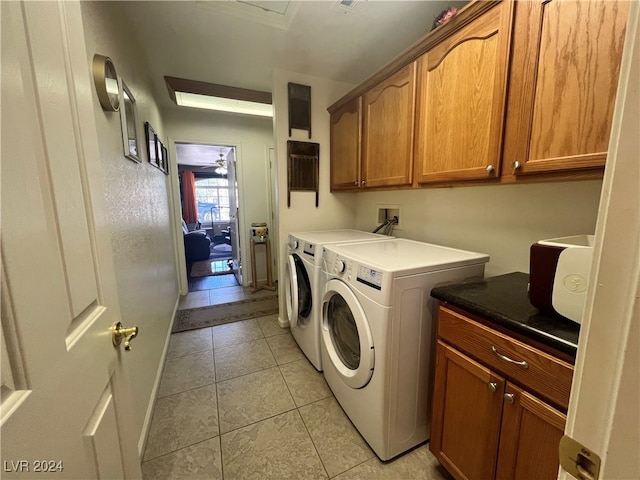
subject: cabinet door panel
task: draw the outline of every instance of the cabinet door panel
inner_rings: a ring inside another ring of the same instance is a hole
[[[440,306],[438,313],[439,328],[437,333],[444,339],[454,345],[460,350],[484,363],[494,371],[511,378],[517,378],[519,383],[561,407],[567,408],[573,375],[573,366],[566,362],[445,307]],[[527,363],[527,369],[516,363],[503,360],[502,355],[514,360]]]
[[[364,94],[363,163],[363,178],[365,187],[408,185],[412,183],[415,88],[415,63],[411,63]]]
[[[331,141],[330,152],[330,160],[331,190],[338,190],[359,188],[360,182],[361,159],[360,154],[361,130],[362,117],[361,96],[330,115],[330,137]]]
[[[510,168],[513,161],[519,161],[520,167],[513,173],[522,174],[596,167],[603,166],[606,159],[629,2],[605,0],[575,1],[552,1],[517,2],[517,5],[508,122],[516,138],[510,140],[505,151],[505,162]]]
[[[430,449],[442,464],[459,479],[488,479],[494,477],[500,427],[502,403],[505,381],[488,369],[438,340],[437,344],[432,423]],[[495,384],[491,390],[488,385]]]
[[[505,403],[503,410],[503,417],[496,479],[501,480],[554,480],[558,477],[559,457],[558,449],[560,440],[563,434],[566,421],[566,416],[535,397],[512,384],[507,382],[506,393],[514,394],[514,404]]]
[[[416,144],[416,158],[418,181],[424,183],[451,180],[494,178],[499,175],[502,143],[502,128],[506,95],[506,82],[512,12],[512,2],[504,2],[423,55],[419,62],[419,87]]]

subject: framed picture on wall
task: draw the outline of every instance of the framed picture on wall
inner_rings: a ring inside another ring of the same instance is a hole
[[[139,152],[137,122],[137,112],[135,99],[124,80],[122,80],[122,101],[120,111],[122,136],[124,152],[124,156],[129,159],[136,162],[141,162],[141,158]]]
[[[165,165],[164,171],[165,175],[169,175],[169,161],[168,152],[167,148],[163,145],[162,146],[162,154],[164,161],[164,167]]]
[[[157,157],[158,161],[158,165],[157,165],[160,170],[164,172],[165,170],[164,146],[160,140],[156,134],[155,140],[156,144]]]
[[[157,135],[149,123],[150,122],[145,122],[145,137],[147,146],[148,160],[150,164],[157,168],[159,167],[158,160],[157,147],[156,143]]]

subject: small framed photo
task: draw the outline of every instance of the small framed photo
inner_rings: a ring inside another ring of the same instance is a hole
[[[145,137],[147,146],[148,160],[150,164],[157,168],[159,167],[158,160],[157,146],[156,143],[157,135],[149,123],[150,122],[145,122]]]
[[[169,175],[169,161],[168,152],[167,148],[163,145],[162,146],[162,157],[163,155],[165,169],[164,170],[165,175]]]
[[[158,165],[157,165],[160,170],[164,172],[165,170],[164,146],[156,134],[156,146],[158,161]]]
[[[122,90],[122,101],[120,111],[123,146],[124,150],[124,156],[129,159],[136,162],[141,162],[139,150],[137,123],[137,112],[135,99],[125,82],[121,80]]]

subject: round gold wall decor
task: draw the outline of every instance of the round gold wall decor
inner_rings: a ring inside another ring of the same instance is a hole
[[[119,111],[119,91],[117,73],[114,65],[110,58],[96,53],[93,58],[92,67],[94,82],[99,101],[102,107],[106,111]]]

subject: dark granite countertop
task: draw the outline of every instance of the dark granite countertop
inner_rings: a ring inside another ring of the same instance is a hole
[[[576,354],[580,325],[562,317],[543,314],[530,304],[528,294],[529,274],[517,272],[488,278],[482,280],[439,287],[432,290],[431,295],[437,299],[448,303],[517,333],[575,357]]]

